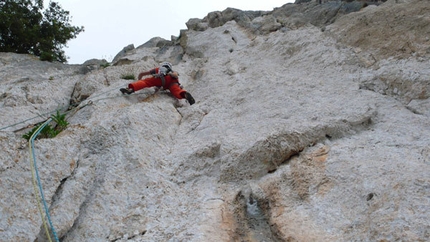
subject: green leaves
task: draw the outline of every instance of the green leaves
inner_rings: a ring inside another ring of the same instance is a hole
[[[134,74],[123,74],[122,76],[121,74],[121,79],[130,80],[135,80],[136,78]]]
[[[57,136],[60,132],[66,129],[69,123],[67,122],[66,118],[66,114],[62,114],[57,110],[56,114],[51,116],[52,120],[57,124],[55,126],[47,125],[43,128],[38,136],[38,138],[53,138]],[[43,123],[36,125],[32,130],[22,136],[22,137],[28,141],[34,133],[42,124]]]
[[[56,115],[52,115],[52,117],[53,121],[57,124],[56,129],[60,132],[65,129],[66,129],[68,124],[69,124],[66,119],[66,114],[60,114],[60,113],[57,109]]]
[[[83,27],[77,27],[70,24],[69,12],[62,9],[58,3],[54,2],[50,2],[48,7],[43,12],[43,0],[4,0],[0,2],[0,52],[28,53],[39,56],[41,60],[66,62],[67,59],[63,50],[68,40],[76,38],[79,33],[85,30]]]

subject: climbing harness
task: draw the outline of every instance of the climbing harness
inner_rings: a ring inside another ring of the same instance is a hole
[[[168,89],[173,85],[177,85],[181,87],[182,88],[181,84],[177,81],[176,82],[172,82],[168,87],[165,86],[166,82],[164,75],[160,75],[162,76],[159,76],[162,82],[162,87],[164,90]]]
[[[166,82],[165,77],[168,73],[172,71],[171,68],[166,68],[165,66],[161,66],[161,68],[160,66],[157,74],[156,77],[159,77],[161,79],[162,83],[162,85],[163,89],[167,89],[165,88],[165,84]]]
[[[165,76],[169,74],[171,72],[173,72],[172,68],[170,63],[166,62],[164,63],[162,63],[161,66],[160,66],[157,74],[156,74],[152,76],[157,77],[161,79],[162,85],[161,85],[164,90],[168,89],[173,85],[178,85],[182,88],[181,84],[177,81],[176,82],[172,82],[168,87],[166,87],[166,83]]]

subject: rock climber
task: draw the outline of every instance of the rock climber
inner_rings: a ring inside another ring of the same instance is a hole
[[[151,87],[163,87],[163,89],[169,89],[173,96],[179,99],[183,99],[184,98],[188,101],[190,105],[194,105],[195,101],[191,94],[182,88],[179,82],[178,76],[179,76],[178,72],[173,71],[171,63],[167,62],[164,62],[158,67],[145,72],[141,72],[138,76],[138,81],[129,84],[127,88],[121,88],[120,91],[124,94],[130,94],[141,89]],[[142,77],[147,75],[151,75],[153,76],[143,79]]]

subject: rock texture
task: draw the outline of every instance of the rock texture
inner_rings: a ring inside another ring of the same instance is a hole
[[[28,144],[21,136],[35,124],[44,120],[56,110],[67,112],[69,127],[54,138],[35,140],[35,155],[52,222],[61,241],[413,241],[427,241],[430,236],[430,98],[430,1],[392,0],[377,6],[366,7],[357,12],[346,12],[328,19],[325,14],[316,19],[315,14],[339,2],[288,4],[269,12],[246,12],[231,9],[210,13],[204,20],[190,19],[180,37],[167,41],[156,37],[143,45],[120,52],[116,61],[107,68],[104,61],[92,60],[85,65],[75,66],[41,62],[30,56],[0,52],[0,129],[0,185],[0,238],[5,241],[47,241],[33,188]],[[152,68],[162,61],[171,61],[180,74],[180,81],[197,101],[192,107],[185,100],[176,100],[168,92],[146,89],[129,96],[122,96],[118,90],[129,82],[124,76]]]

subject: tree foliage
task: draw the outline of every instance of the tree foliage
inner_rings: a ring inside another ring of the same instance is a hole
[[[58,3],[51,1],[46,9],[44,9],[43,0],[0,0],[0,52],[28,53],[39,56],[41,60],[65,62],[67,61],[63,48],[65,47],[68,40],[75,38],[80,32],[84,31],[84,27],[77,27],[70,24],[69,12],[62,9]]]

